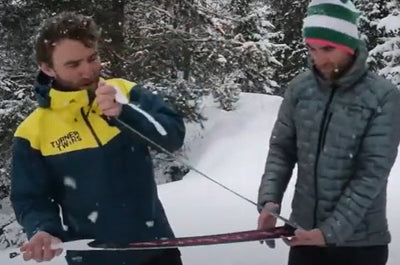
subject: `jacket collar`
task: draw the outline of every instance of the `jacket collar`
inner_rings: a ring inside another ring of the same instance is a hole
[[[52,84],[52,79],[44,73],[45,72],[40,71],[34,83],[34,89],[39,106],[43,108],[47,108],[50,107],[50,102],[51,100],[49,96],[49,92]]]
[[[52,87],[49,91],[50,105],[49,107],[54,110],[57,110],[65,108],[70,106],[73,105],[80,108],[81,107],[87,106],[90,104],[88,95],[87,90],[67,91],[69,92],[57,90],[53,88]]]
[[[52,87],[52,79],[44,73],[40,71],[34,84],[34,88],[39,106],[43,108],[50,108],[55,110],[65,108],[72,104],[77,107],[87,106],[91,103],[92,99],[89,94],[87,90],[65,91],[61,91],[56,89]]]

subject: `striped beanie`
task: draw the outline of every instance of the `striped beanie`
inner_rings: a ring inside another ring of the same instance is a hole
[[[359,39],[357,25],[357,21],[359,16],[359,12],[350,0],[312,0],[309,5],[307,11],[307,15],[304,20],[303,31],[303,36],[306,43],[312,43],[325,45],[329,45],[347,52],[350,54],[354,54],[356,49],[358,46]]]

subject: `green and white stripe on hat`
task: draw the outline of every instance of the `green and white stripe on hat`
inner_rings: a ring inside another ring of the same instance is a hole
[[[350,0],[312,0],[309,5],[307,11],[307,16],[304,20],[303,31],[303,36],[307,43],[307,39],[314,40],[321,40],[347,47],[354,51],[358,47],[359,39],[357,25],[357,21],[359,16],[359,12]]]

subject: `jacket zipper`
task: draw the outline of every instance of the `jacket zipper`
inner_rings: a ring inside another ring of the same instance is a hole
[[[80,109],[81,113],[81,114],[86,124],[90,130],[94,138],[99,146],[102,146],[100,139],[99,139],[94,130],[88,119],[89,118],[85,115],[84,110],[83,108]]]
[[[324,123],[323,129],[322,130],[322,134],[321,138],[322,138],[320,141],[320,145],[319,150],[322,151],[325,145],[326,136],[329,124],[333,114],[330,110],[329,112],[326,116],[325,114],[326,120]]]
[[[316,198],[315,197],[315,202],[313,214],[313,227],[315,228],[317,224],[317,212],[319,203],[318,184],[318,179],[317,174],[320,154],[323,149],[325,145],[326,136],[328,129],[333,113],[329,111],[334,95],[336,91],[336,85],[332,86],[332,90],[328,101],[325,107],[324,114],[323,114],[321,126],[319,132],[319,136],[317,152],[315,165],[314,168],[314,190]]]

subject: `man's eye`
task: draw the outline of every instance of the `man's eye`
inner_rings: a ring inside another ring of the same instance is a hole
[[[78,63],[75,63],[67,65],[70,67],[68,68],[76,68],[80,65]]]
[[[335,50],[335,48],[330,46],[328,47],[324,47],[323,50],[327,52],[331,52],[331,51]]]
[[[99,58],[100,57],[96,54],[97,55],[94,55],[90,57],[89,56],[88,62],[93,62],[98,60]]]

